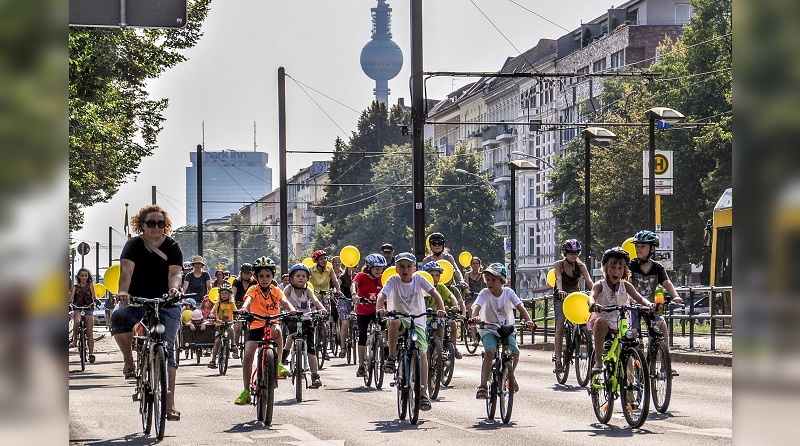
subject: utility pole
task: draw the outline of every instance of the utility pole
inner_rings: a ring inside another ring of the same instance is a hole
[[[423,80],[423,51],[422,0],[411,0],[411,86],[412,118],[412,179],[413,215],[413,235],[414,253],[418,262],[424,258],[425,252],[425,208],[424,185],[424,130],[425,118]]]
[[[196,148],[197,154],[197,210],[197,237],[198,255],[203,256],[203,225],[202,227],[203,217],[202,207],[203,199],[202,176],[203,154],[203,144],[198,144]]]
[[[280,214],[280,264],[282,273],[288,271],[288,199],[286,169],[286,109],[285,86],[285,67],[279,67],[278,72],[278,117],[279,123],[279,170],[280,184],[279,188]]]
[[[156,190],[157,190],[155,185],[154,184],[151,188],[151,195],[152,203],[153,205],[157,204],[156,194]]]

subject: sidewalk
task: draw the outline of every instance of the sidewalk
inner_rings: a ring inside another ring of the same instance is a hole
[[[711,336],[707,334],[694,334],[694,349],[689,349],[689,336],[680,336],[680,332],[676,332],[670,350],[672,362],[727,366],[732,367],[733,356],[732,351],[732,335],[715,335],[715,350],[711,351]],[[523,349],[553,350],[553,335],[548,335],[547,342],[544,342],[544,335],[537,331],[534,345],[530,341],[530,333],[525,333],[524,342],[519,347]]]

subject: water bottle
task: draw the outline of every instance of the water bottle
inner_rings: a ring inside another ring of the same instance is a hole
[[[658,285],[655,292],[654,303],[656,303],[656,314],[663,315],[664,311],[664,291],[662,286]]]

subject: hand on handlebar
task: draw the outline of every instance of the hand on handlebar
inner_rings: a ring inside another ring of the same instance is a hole
[[[566,298],[567,294],[565,291],[561,290],[557,292],[557,295],[560,300],[562,300]]]
[[[589,308],[590,312],[596,312],[598,313],[602,311],[603,310],[603,306],[599,304],[596,303],[592,303]]]
[[[481,323],[481,319],[479,316],[475,316],[470,318],[469,319],[469,324],[477,324]]]
[[[120,303],[122,307],[127,307],[130,303],[130,295],[126,292],[121,292],[116,295],[119,303]]]

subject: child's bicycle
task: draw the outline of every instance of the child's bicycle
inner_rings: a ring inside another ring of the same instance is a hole
[[[514,394],[517,390],[517,384],[514,376],[513,359],[509,343],[509,338],[514,332],[514,325],[500,325],[489,322],[479,322],[479,328],[493,327],[496,329],[500,339],[499,346],[500,351],[496,353],[487,385],[486,409],[488,418],[493,420],[495,416],[498,398],[500,402],[500,409],[501,419],[504,424],[509,424],[513,408],[513,400]],[[481,355],[483,359],[485,353]]]
[[[306,329],[309,329],[308,322],[313,319],[316,319],[321,313],[316,310],[312,310],[307,313],[287,318],[286,326],[288,335],[293,337],[289,359],[289,369],[291,373],[293,386],[295,384],[296,400],[298,403],[302,402],[303,396],[303,386],[308,387],[308,376],[310,373],[310,368],[308,358],[308,348],[304,333]],[[289,333],[289,324],[295,324],[296,330]]]
[[[437,399],[442,382],[442,378],[444,365],[443,356],[443,346],[442,341],[437,334],[439,326],[446,323],[438,317],[434,316],[427,321],[426,328],[426,335],[428,342],[428,388],[431,399]],[[435,314],[436,312],[429,308],[427,313]]]
[[[585,324],[575,324],[565,319],[564,333],[562,341],[560,361],[562,365],[562,369],[553,369],[559,384],[565,384],[567,380],[569,372],[570,364],[574,362],[576,380],[580,386],[584,387],[588,384],[591,373],[593,359],[593,342],[592,333]],[[557,359],[554,354],[553,361],[557,363]]]
[[[379,390],[383,387],[384,373],[383,369],[384,363],[384,338],[382,333],[383,325],[376,314],[376,319],[369,322],[367,333],[365,367],[364,384],[369,387],[374,379],[375,388]]]
[[[80,315],[79,327],[78,332],[78,337],[75,341],[80,359],[81,371],[85,371],[86,364],[89,359],[88,337],[93,335],[92,333],[88,333],[85,311],[88,310],[93,310],[94,305],[85,306],[83,307],[70,304],[72,311],[78,311]]]
[[[442,386],[449,386],[453,376],[454,366],[456,359],[456,344],[450,340],[454,338],[450,326],[447,322],[445,325],[445,338],[442,344],[442,360],[443,366],[441,376],[441,382]],[[465,320],[463,316],[457,312],[449,311],[446,320],[452,320],[456,321],[457,326]]]
[[[402,330],[398,336],[396,356],[397,360],[395,370],[394,381],[389,384],[397,390],[397,406],[399,419],[403,420],[408,415],[411,424],[417,424],[420,409],[421,397],[421,383],[422,369],[420,352],[417,347],[416,343],[418,336],[414,323],[414,319],[430,316],[436,316],[436,312],[431,313],[427,312],[416,315],[409,315],[394,311],[387,313],[387,319],[394,319],[407,318],[411,319],[411,324],[408,330]]]
[[[358,340],[358,330],[356,313],[353,311],[348,315],[349,325],[348,333],[347,333],[345,341],[346,357],[348,364],[357,364],[358,362],[357,354]],[[344,297],[340,297],[340,299],[347,299]],[[340,318],[344,316],[340,316]]]
[[[600,423],[608,423],[612,416],[614,400],[619,396],[624,417],[631,427],[640,428],[647,419],[649,407],[650,391],[646,359],[633,332],[629,330],[625,311],[638,311],[646,307],[638,306],[604,306],[601,311],[608,312],[618,311],[620,318],[617,334],[609,333],[604,344],[603,368],[601,372],[592,376],[588,390],[590,395],[595,415]]]
[[[219,324],[216,328],[217,331],[215,335],[219,344],[216,358],[211,359],[217,363],[218,369],[220,375],[225,375],[228,369],[229,355],[231,347],[231,342],[229,332],[233,324],[232,320],[227,322],[219,322]]]
[[[250,383],[250,391],[252,399],[252,404],[256,406],[257,420],[267,425],[271,425],[274,406],[274,391],[278,384],[277,368],[279,357],[277,350],[277,345],[271,338],[271,323],[292,316],[287,312],[282,312],[272,316],[267,316],[249,312],[239,311],[241,315],[249,321],[253,319],[259,319],[266,322],[263,338],[259,341],[255,354],[255,361]]]
[[[668,410],[671,398],[671,391],[673,376],[674,376],[671,364],[671,359],[668,345],[665,339],[665,334],[660,332],[655,323],[655,314],[649,311],[639,310],[641,320],[644,320],[648,334],[647,354],[646,353],[650,382],[652,401],[657,412],[664,413]],[[642,342],[643,332],[639,329],[639,341]],[[669,305],[675,305],[671,303]]]

